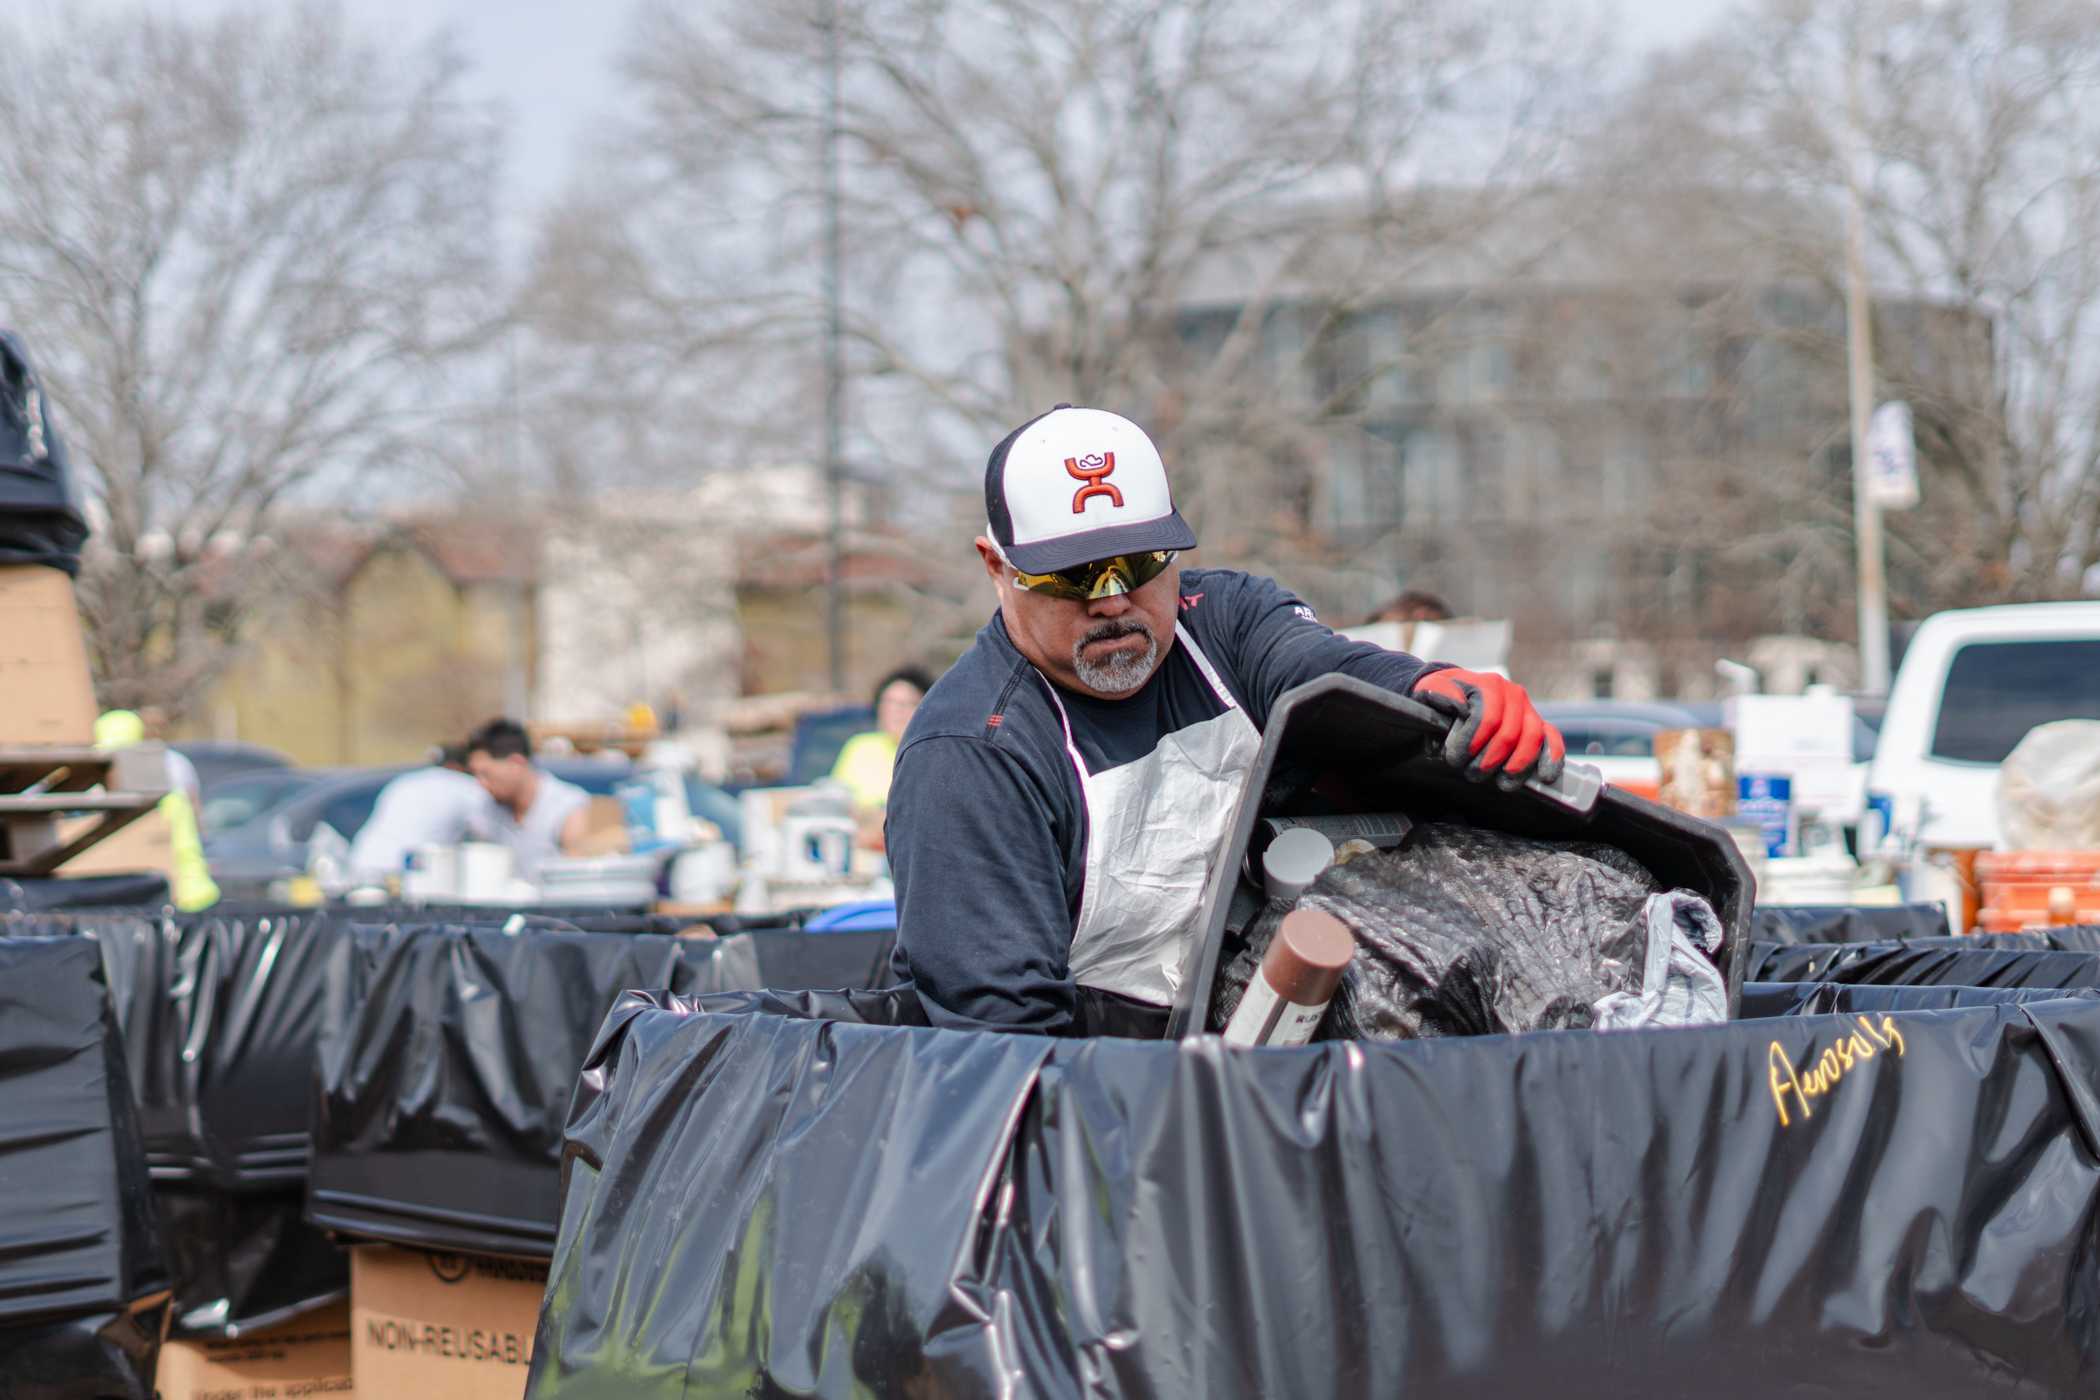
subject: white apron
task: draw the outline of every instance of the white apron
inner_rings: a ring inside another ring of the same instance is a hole
[[[1188,632],[1177,623],[1175,635],[1225,709],[1223,714],[1164,736],[1146,758],[1092,776],[1074,741],[1069,716],[1054,684],[1045,679],[1063,726],[1067,750],[1079,778],[1088,825],[1083,894],[1068,961],[1069,974],[1075,983],[1166,1006],[1174,1001],[1185,951],[1198,919],[1211,868],[1226,838],[1242,789],[1258,754],[1260,735]]]

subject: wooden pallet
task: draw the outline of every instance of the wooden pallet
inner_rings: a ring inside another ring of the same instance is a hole
[[[0,745],[0,876],[43,876],[151,811],[168,792],[165,751],[160,744],[142,744],[110,752],[89,747]],[[89,818],[86,825],[60,824],[67,818]]]

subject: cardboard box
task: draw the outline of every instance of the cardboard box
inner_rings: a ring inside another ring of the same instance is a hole
[[[144,872],[163,875],[173,882],[175,871],[171,829],[165,816],[157,808],[147,812],[63,864],[56,873],[65,876],[78,876]],[[82,830],[95,824],[97,818],[78,818],[62,823],[60,836],[69,841]]]
[[[0,566],[0,745],[83,745],[91,743],[97,711],[72,580],[58,569],[37,565]]]
[[[384,1245],[359,1245],[351,1251],[352,1372],[360,1393],[372,1397],[414,1396],[437,1400],[518,1400],[524,1389],[547,1272],[545,1263],[472,1255],[430,1253]]]
[[[577,849],[568,854],[591,857],[628,853],[631,848],[624,804],[618,797],[598,796],[590,799],[585,809],[585,831]]]
[[[343,1303],[235,1340],[171,1341],[162,1344],[155,1381],[161,1400],[292,1400],[296,1397],[323,1397],[334,1400],[353,1395],[349,1304]]]
[[[1735,814],[1737,796],[1733,733],[1724,729],[1661,730],[1654,736],[1654,751],[1660,767],[1659,800],[1666,805],[1706,820],[1725,820]]]

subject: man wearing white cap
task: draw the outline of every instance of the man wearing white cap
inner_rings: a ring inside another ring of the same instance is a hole
[[[1506,783],[1558,775],[1563,745],[1520,688],[1498,677],[1439,666],[1335,635],[1275,581],[1229,570],[1180,570],[1174,559],[1198,541],[1174,508],[1159,452],[1137,424],[1107,411],[1061,405],[1014,430],[992,452],[986,472],[987,533],[975,541],[1000,605],[971,648],[924,698],[898,752],[885,828],[900,915],[896,963],[936,1025],[1075,1033],[1162,1028],[1209,876],[1274,702],[1296,685],[1338,671],[1462,715],[1446,755],[1473,775]]]

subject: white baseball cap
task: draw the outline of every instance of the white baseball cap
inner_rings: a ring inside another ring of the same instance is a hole
[[[1195,548],[1197,538],[1173,506],[1164,467],[1155,445],[1135,423],[1112,412],[1061,404],[1015,429],[990,453],[985,480],[986,512],[992,537],[1011,565],[1026,573],[1048,573],[1123,554]]]

